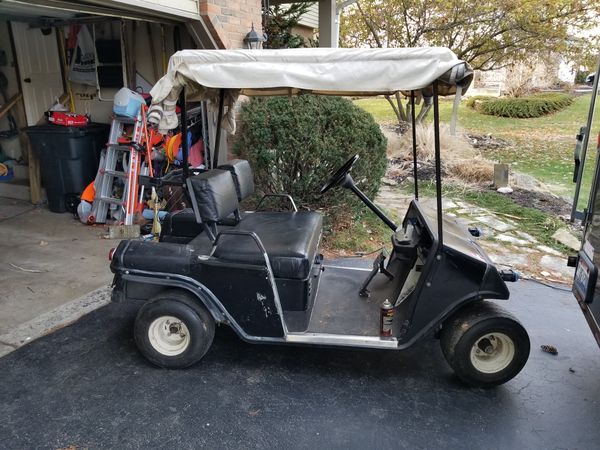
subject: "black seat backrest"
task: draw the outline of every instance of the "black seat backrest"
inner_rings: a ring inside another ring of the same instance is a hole
[[[229,161],[225,164],[219,166],[219,169],[228,170],[232,176],[235,184],[238,201],[241,201],[247,198],[254,193],[255,188],[254,183],[252,170],[247,160],[239,159],[235,159]]]
[[[213,241],[216,237],[216,223],[225,219],[233,213],[238,214],[238,200],[234,182],[232,177],[229,171],[225,170],[214,169],[195,176],[189,177],[186,181],[196,216],[196,221],[207,225],[206,230]]]

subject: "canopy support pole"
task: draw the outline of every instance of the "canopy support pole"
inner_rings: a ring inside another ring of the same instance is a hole
[[[187,111],[185,89],[185,85],[181,91],[179,99],[180,107],[181,111],[180,118],[181,123],[182,143],[182,161],[183,169],[182,173],[184,182],[189,177],[188,156],[189,149],[188,148],[188,144],[187,133],[188,129],[187,122]]]
[[[219,158],[221,135],[221,124],[223,116],[225,90],[220,88],[219,94],[218,117],[217,116],[216,134],[214,148],[214,152],[212,162],[212,168],[218,167],[219,162]]]
[[[212,162],[210,151],[212,144],[209,137],[208,130],[208,117],[207,100],[203,100],[201,105],[202,111],[202,137],[204,141],[204,151],[205,167],[209,168],[212,167]]]
[[[433,98],[434,120],[434,135],[435,157],[435,168],[436,186],[437,208],[438,242],[438,254],[440,254],[443,248],[443,229],[442,222],[443,218],[442,209],[441,161],[440,134],[439,104],[438,99],[438,84],[437,80],[433,82]]]
[[[417,155],[416,130],[415,100],[415,94],[414,89],[411,93],[410,101],[411,109],[412,133],[413,166],[414,188],[414,194],[415,200],[418,200],[418,178]]]

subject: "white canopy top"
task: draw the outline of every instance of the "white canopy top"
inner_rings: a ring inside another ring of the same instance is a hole
[[[170,58],[168,71],[151,90],[154,111],[162,111],[164,115],[160,120],[160,128],[174,128],[178,124],[172,113],[182,87],[186,86],[186,97],[190,100],[217,100],[219,89],[226,89],[226,102],[229,112],[238,95],[283,95],[303,92],[326,95],[371,95],[390,94],[400,91],[418,91],[417,95],[431,96],[432,83],[437,80],[439,95],[454,94],[458,85],[464,93],[472,81],[472,70],[449,49],[436,47],[424,48],[355,49],[311,48],[276,50],[185,50],[177,52]],[[226,114],[230,129],[234,127],[233,118]]]

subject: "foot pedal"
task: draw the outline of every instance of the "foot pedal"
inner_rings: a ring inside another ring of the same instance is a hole
[[[368,286],[376,275],[380,272],[386,276],[390,281],[394,279],[394,276],[385,268],[384,263],[387,256],[385,250],[383,250],[374,261],[372,270],[363,284],[358,294],[362,297],[370,297],[370,292]]]

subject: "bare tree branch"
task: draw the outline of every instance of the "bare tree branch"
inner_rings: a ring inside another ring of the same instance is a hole
[[[376,42],[378,47],[382,48],[382,44],[376,31],[373,23],[369,17],[365,14],[360,4],[360,2],[356,2],[357,7],[359,10],[361,14],[365,24],[368,27]]]

